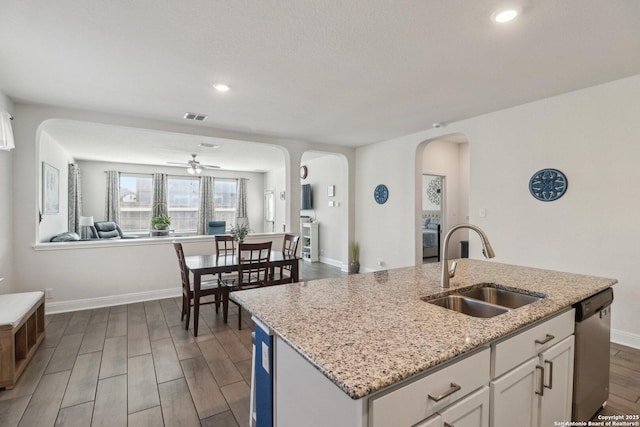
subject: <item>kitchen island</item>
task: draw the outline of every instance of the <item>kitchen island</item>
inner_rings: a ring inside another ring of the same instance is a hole
[[[473,260],[459,260],[456,274],[449,289],[440,288],[440,264],[428,264],[413,268],[404,268],[232,293],[231,297],[251,313],[274,338],[272,351],[275,419],[278,426],[292,424],[295,417],[305,413],[308,418],[306,425],[320,425],[330,421],[333,425],[366,426],[383,425],[372,420],[372,402],[374,398],[455,362],[489,350],[491,345],[523,329],[570,309],[572,305],[615,284],[616,280]],[[433,298],[488,283],[543,297],[541,300],[490,318],[473,317],[425,302],[422,298]],[[296,415],[289,413],[290,406],[296,407]],[[491,354],[487,363],[496,364]],[[346,414],[339,413],[343,406]]]

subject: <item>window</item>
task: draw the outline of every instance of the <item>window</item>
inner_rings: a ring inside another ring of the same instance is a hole
[[[215,183],[215,212],[216,220],[225,220],[228,226],[234,225],[236,220],[237,180],[233,179],[220,179],[216,178]]]
[[[145,233],[149,231],[152,214],[152,176],[147,174],[120,174],[120,226],[124,232]],[[178,233],[196,233],[198,228],[199,198],[199,191],[200,183],[199,178],[189,177],[169,176],[167,180],[168,188],[167,200],[168,204],[168,215],[172,218],[171,227]],[[237,181],[233,179],[215,179],[215,220],[225,220],[228,226],[234,225],[236,219]]]
[[[120,174],[120,225],[121,229],[126,232],[145,232],[149,230],[152,212],[152,178],[148,175],[131,175]]]
[[[168,214],[172,219],[171,226],[177,233],[196,233],[198,228],[199,192],[199,178],[185,177],[168,177]]]

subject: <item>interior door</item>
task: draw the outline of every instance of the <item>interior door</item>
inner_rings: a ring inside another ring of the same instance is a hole
[[[264,210],[265,232],[275,232],[275,192],[272,190],[265,190],[264,195]]]

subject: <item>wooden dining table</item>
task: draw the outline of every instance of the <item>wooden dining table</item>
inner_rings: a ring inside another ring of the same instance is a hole
[[[238,261],[237,254],[229,255],[222,255],[213,254],[209,255],[193,255],[184,257],[187,269],[192,273],[193,277],[194,298],[198,298],[201,288],[202,276],[211,275],[217,275],[220,273],[232,273],[238,271]],[[300,256],[284,254],[282,251],[272,250],[268,264],[270,270],[268,286],[289,283],[295,283],[299,281],[299,264]],[[230,286],[223,286],[222,291],[223,321],[227,324]],[[290,277],[275,279],[274,271],[276,267],[286,267],[290,267]],[[197,334],[199,316],[199,306],[194,306],[194,332]],[[260,263],[255,266],[263,266]]]

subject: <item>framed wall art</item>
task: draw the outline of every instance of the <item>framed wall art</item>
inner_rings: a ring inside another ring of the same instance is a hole
[[[43,202],[42,200],[43,212],[46,215],[59,213],[59,200],[60,196],[59,191],[59,170],[45,162],[42,162],[42,192]]]

